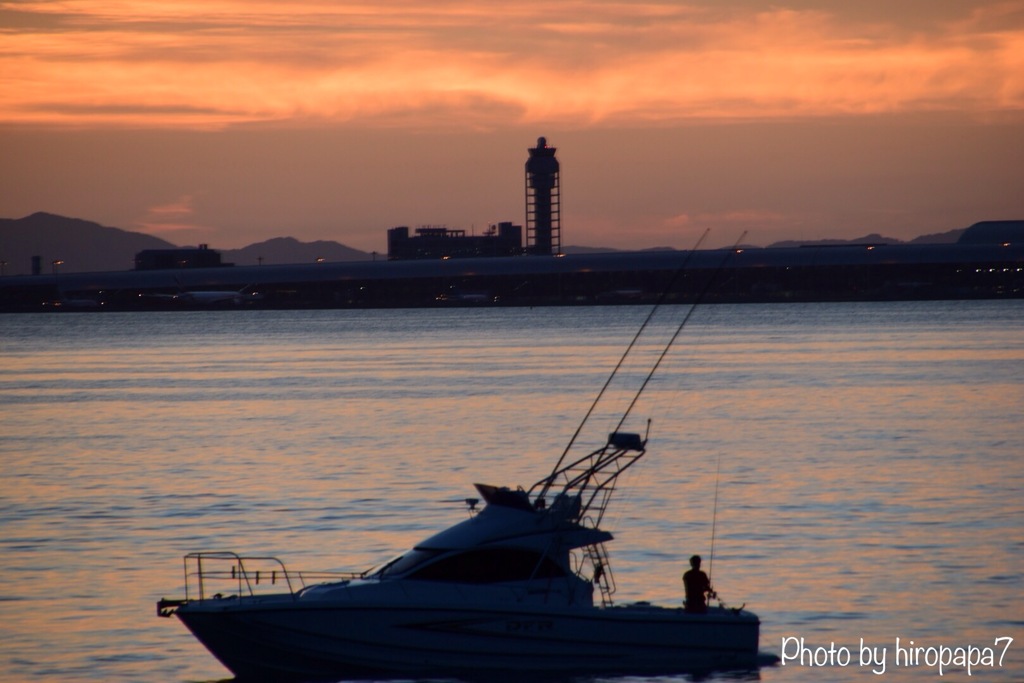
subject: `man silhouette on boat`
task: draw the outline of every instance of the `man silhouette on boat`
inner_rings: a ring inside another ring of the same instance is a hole
[[[690,558],[691,569],[684,574],[682,578],[685,590],[685,611],[693,613],[707,613],[707,597],[716,597],[707,574],[700,569],[701,559],[700,555],[695,555]]]

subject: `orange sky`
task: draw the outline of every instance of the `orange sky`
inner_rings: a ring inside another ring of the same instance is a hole
[[[300,0],[290,3],[231,0],[26,0],[0,3],[0,216],[16,218],[40,209],[154,234],[176,243],[208,242],[214,247],[235,247],[275,236],[336,240],[359,248],[384,250],[384,231],[394,225],[444,224],[473,231],[500,220],[524,221],[522,163],[539,134],[558,147],[563,166],[563,244],[688,247],[705,226],[727,244],[744,228],[756,244],[786,238],[853,237],[875,231],[903,239],[988,218],[1024,218],[1024,2],[1017,0],[861,0],[855,3],[800,0],[773,5],[743,0],[676,2],[398,2],[362,4],[340,0]]]

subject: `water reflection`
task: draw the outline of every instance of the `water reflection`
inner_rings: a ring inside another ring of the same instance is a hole
[[[279,555],[298,568],[361,571],[462,517],[472,481],[528,486],[546,473],[645,311],[630,309],[149,314],[69,316],[0,316],[0,457],[0,560],[5,578],[0,594],[0,680],[212,680],[225,672],[178,624],[152,616],[153,600],[182,588],[180,556],[199,548]],[[705,307],[635,414],[654,419],[648,461],[629,473],[608,516],[620,600],[679,603],[687,556],[708,553],[717,478],[718,502],[712,580],[727,603],[748,605],[763,617],[762,646],[775,649],[784,635],[803,635],[816,641],[891,643],[897,636],[947,644],[985,643],[1000,635],[1021,636],[1024,555],[1020,405],[1024,405],[1024,317],[1019,303]],[[763,680],[817,681],[824,671],[790,666],[761,671]],[[1024,668],[1021,648],[1013,647],[1003,670],[985,672],[985,680],[1013,680]],[[825,670],[830,681],[852,680],[865,674],[853,668]],[[934,680],[933,669],[899,670],[899,680]],[[615,423],[611,409],[595,425],[595,439]]]

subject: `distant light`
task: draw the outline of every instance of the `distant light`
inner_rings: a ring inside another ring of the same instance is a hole
[[[322,257],[317,257],[316,259],[316,263],[324,263],[325,261],[326,260]]]
[[[1009,242],[1005,242],[1001,244],[1004,247],[1008,247],[1012,244]]]

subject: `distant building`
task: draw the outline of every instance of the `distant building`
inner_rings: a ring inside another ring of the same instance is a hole
[[[410,229],[404,226],[388,229],[388,260],[397,260],[514,256],[523,254],[522,239],[522,226],[515,225],[510,222],[501,222],[496,225],[492,225],[481,235],[466,235],[465,231],[433,226],[416,228],[414,236],[410,236]]]
[[[224,267],[234,265],[229,263],[222,263],[220,252],[209,249],[207,244],[200,244],[197,248],[157,249],[143,250],[135,255],[135,270],[159,270]]]
[[[993,221],[984,221],[976,223],[967,228],[958,240],[959,245],[1002,244],[1021,243],[1024,239],[1024,220],[995,220]]]
[[[685,252],[665,250],[567,255],[563,258],[521,257],[360,261],[252,266],[198,270],[146,270],[76,273],[53,272],[0,277],[0,312],[69,310],[53,301],[96,301],[98,310],[153,310],[211,306],[204,298],[175,296],[183,291],[226,294],[233,305],[278,309],[343,308],[374,308],[495,305],[514,306],[681,303],[773,303],[823,301],[901,301],[995,299],[1024,300],[1024,239],[1009,239],[1001,232],[983,243],[899,245],[852,244],[845,247],[815,247],[719,249]],[[254,296],[237,297],[243,291]]]
[[[527,245],[526,250],[528,254],[540,255],[561,254],[560,219],[560,165],[555,156],[556,148],[548,146],[546,138],[540,137],[535,148],[528,148],[529,156],[525,166]]]

